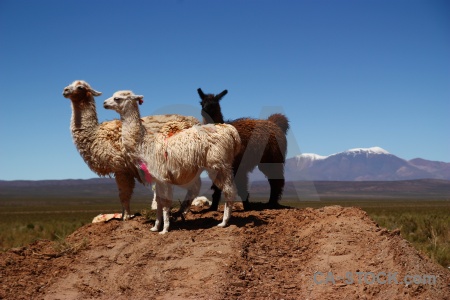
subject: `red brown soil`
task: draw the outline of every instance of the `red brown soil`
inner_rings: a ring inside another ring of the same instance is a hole
[[[395,231],[391,232],[378,227],[361,209],[333,206],[320,209],[288,209],[245,212],[239,209],[233,212],[230,226],[226,228],[216,228],[223,215],[217,212],[189,213],[185,222],[179,221],[172,223],[170,232],[164,236],[149,231],[152,225],[141,216],[126,222],[113,220],[107,223],[88,224],[79,229],[67,238],[63,245],[48,241],[39,241],[26,247],[13,249],[0,255],[0,299],[359,299],[450,299],[450,272],[416,250]],[[398,285],[393,282],[379,283],[368,277],[358,282],[357,272],[397,273]],[[405,275],[436,275],[435,284],[406,284],[402,281]],[[354,283],[338,279],[348,272],[353,272]],[[333,273],[336,282],[326,282],[328,271]]]

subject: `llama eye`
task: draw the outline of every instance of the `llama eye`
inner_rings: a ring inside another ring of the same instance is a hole
[[[120,98],[116,97],[115,96],[114,101],[119,102],[120,100]]]
[[[84,90],[84,87],[82,86],[78,86],[77,89],[80,90]]]

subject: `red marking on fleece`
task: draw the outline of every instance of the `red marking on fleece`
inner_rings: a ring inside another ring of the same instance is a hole
[[[145,176],[145,180],[149,183],[153,182],[152,181],[152,177],[145,163],[143,162],[141,162],[139,166],[142,171],[144,171]]]

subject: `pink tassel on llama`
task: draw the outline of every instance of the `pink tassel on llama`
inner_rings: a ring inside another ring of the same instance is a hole
[[[138,166],[139,174],[141,178],[141,179],[145,179],[145,182],[150,183],[152,182],[152,177],[147,167],[147,166],[144,162],[140,161]]]

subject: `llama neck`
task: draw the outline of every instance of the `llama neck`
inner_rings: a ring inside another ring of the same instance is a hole
[[[208,115],[204,116],[204,119],[205,123],[224,123],[224,119],[219,106],[218,108],[213,110],[208,113]]]
[[[98,127],[98,120],[95,103],[92,98],[92,101],[80,103],[81,102],[72,102],[72,109],[71,128],[72,134],[74,141],[77,146],[82,143],[91,142],[96,128]]]
[[[143,139],[146,132],[141,120],[139,111],[136,107],[136,109],[132,109],[128,110],[121,115],[122,127],[122,142],[125,150],[129,153],[137,154],[139,145],[141,144]]]
[[[217,113],[214,114],[213,119],[215,123],[224,123],[224,119],[220,109],[219,109]]]

